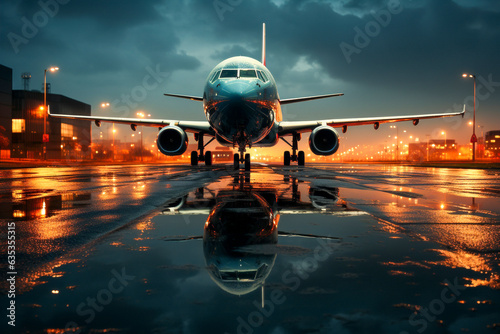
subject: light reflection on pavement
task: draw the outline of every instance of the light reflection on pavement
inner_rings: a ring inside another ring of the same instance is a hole
[[[491,171],[363,165],[316,165],[308,167],[255,166],[251,173],[235,172],[221,165],[192,174],[190,167],[174,166],[99,167],[16,170],[0,172],[6,181],[0,188],[0,222],[15,221],[19,240],[18,258],[24,274],[19,275],[18,320],[24,329],[36,333],[61,332],[72,323],[84,332],[94,331],[175,333],[238,332],[246,333],[347,332],[427,333],[494,332],[498,327],[498,304],[500,300],[499,252],[500,238],[500,183],[497,171]],[[87,304],[87,297],[99,297],[115,274],[122,270],[133,278],[107,302],[94,307]]]

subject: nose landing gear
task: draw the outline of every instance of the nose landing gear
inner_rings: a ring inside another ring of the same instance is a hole
[[[243,132],[235,139],[233,146],[233,147],[237,145],[240,153],[235,153],[233,159],[233,166],[235,170],[239,170],[240,166],[240,162],[244,163],[245,171],[250,171],[250,165],[251,167],[250,159],[251,161],[250,154],[247,153],[245,154],[247,144],[250,149],[251,147],[251,142]]]
[[[250,154],[247,153],[244,155],[244,159],[241,160],[244,164],[245,171],[250,171],[251,161],[250,163],[251,159]],[[235,170],[239,170],[240,166],[240,155],[241,154],[235,153],[233,159],[233,165]]]

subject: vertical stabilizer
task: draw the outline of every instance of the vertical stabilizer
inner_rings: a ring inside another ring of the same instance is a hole
[[[263,27],[262,42],[262,63],[265,67],[266,65],[266,36],[265,23],[263,23]]]

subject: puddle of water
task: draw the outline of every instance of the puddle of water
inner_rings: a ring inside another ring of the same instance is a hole
[[[405,231],[392,224],[379,222],[366,212],[355,209],[345,199],[349,197],[362,197],[368,205],[373,191],[329,186],[326,182],[318,186],[264,170],[254,173],[228,176],[170,201],[160,210],[162,214],[144,218],[129,228],[110,235],[92,249],[88,257],[78,264],[69,263],[61,267],[62,276],[48,278],[47,283],[20,297],[20,303],[37,306],[23,311],[19,316],[21,323],[31,330],[49,329],[53,331],[75,326],[85,331],[91,328],[103,331],[139,332],[230,333],[362,332],[367,330],[388,333],[453,330],[458,327],[474,332],[496,324],[496,305],[500,302],[498,271],[486,258],[461,250],[443,249],[439,244],[440,234],[430,238],[408,236]],[[29,324],[27,317],[47,320]],[[395,195],[384,193],[388,199]]]

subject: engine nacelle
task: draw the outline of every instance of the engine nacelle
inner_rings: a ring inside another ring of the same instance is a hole
[[[323,125],[315,128],[312,132],[309,138],[309,145],[312,152],[317,155],[332,155],[337,151],[339,147],[339,143],[338,134],[333,128],[329,126]]]
[[[186,150],[188,145],[188,136],[184,130],[177,126],[166,126],[158,132],[157,143],[157,147],[163,154],[171,156],[179,155],[183,154]]]

